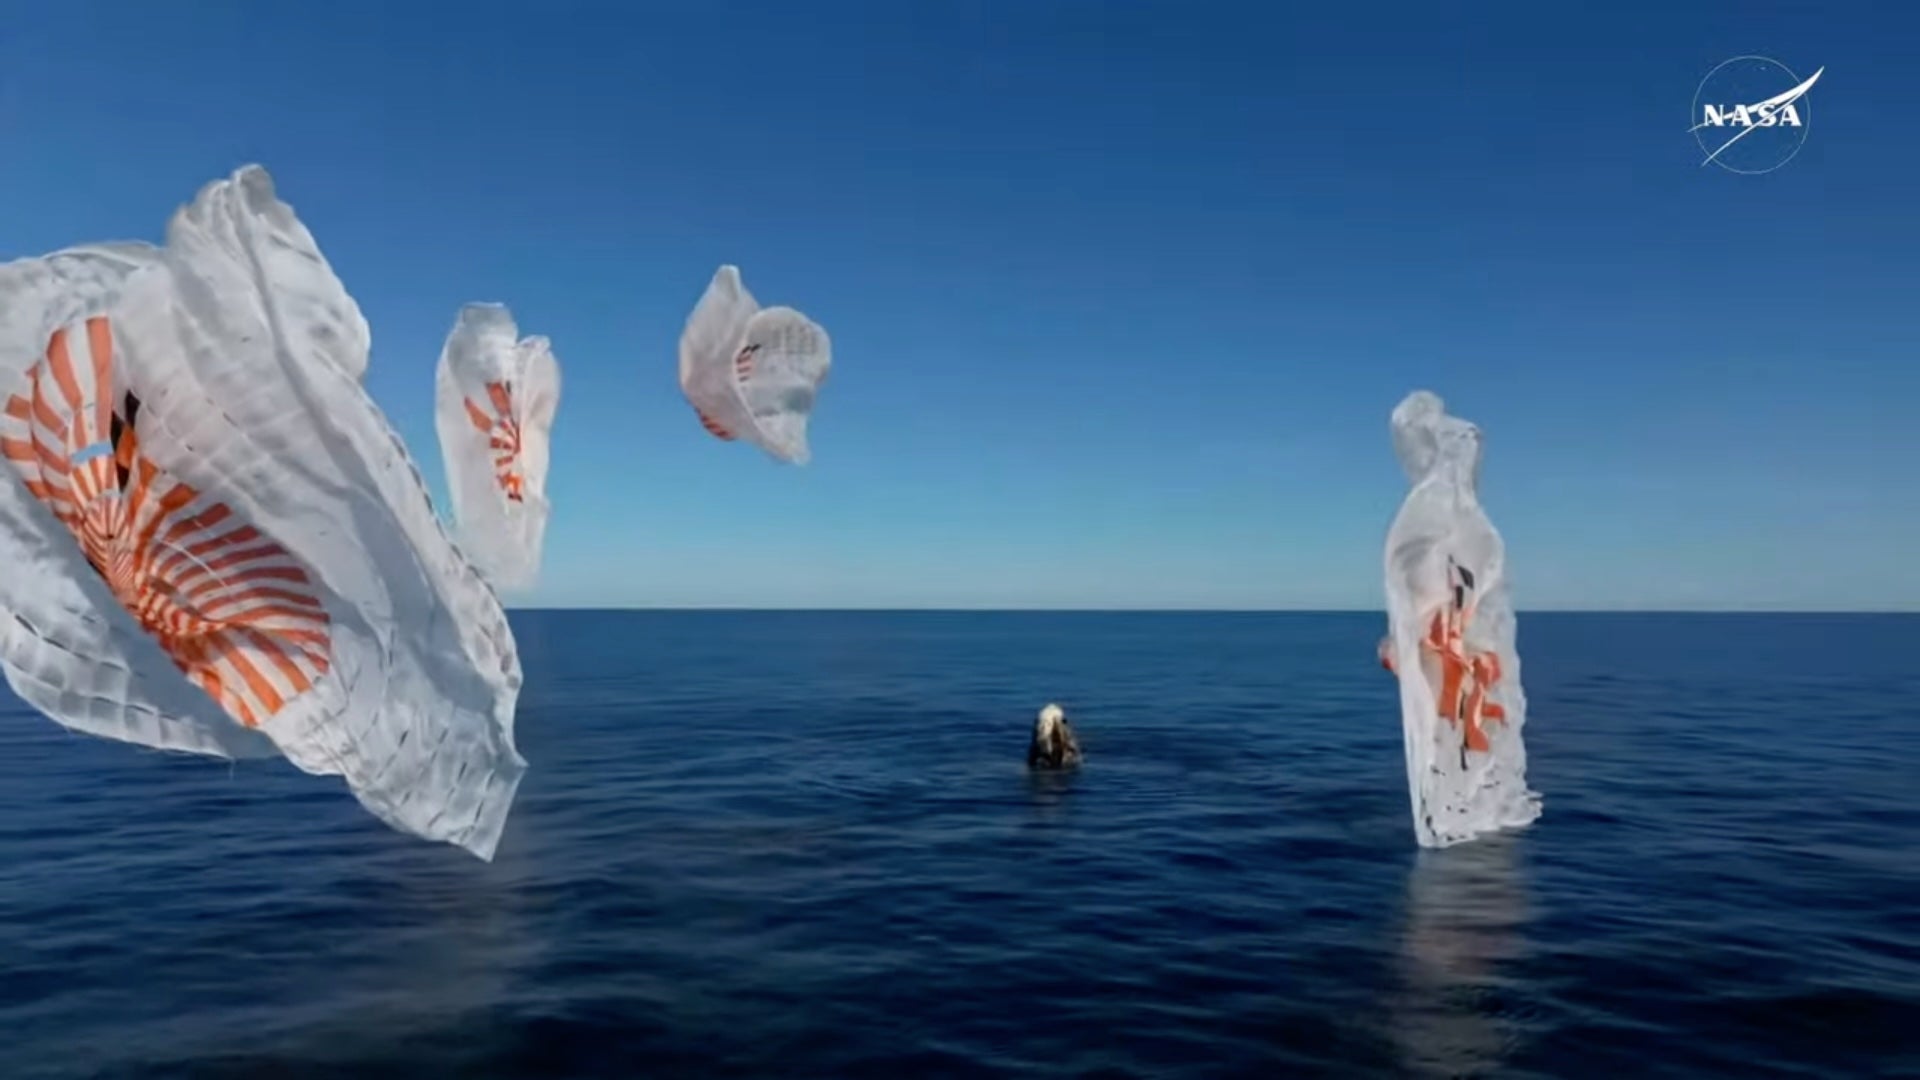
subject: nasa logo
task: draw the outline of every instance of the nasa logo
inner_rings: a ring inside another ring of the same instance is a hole
[[[1689,130],[1705,155],[1702,166],[1711,163],[1734,173],[1761,174],[1775,170],[1795,156],[1808,136],[1812,108],[1808,92],[1824,71],[1824,66],[1803,81],[1778,61],[1758,56],[1741,56],[1724,62],[1709,72],[1695,93]]]

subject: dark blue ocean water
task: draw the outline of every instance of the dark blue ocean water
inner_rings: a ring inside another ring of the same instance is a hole
[[[1381,619],[1356,615],[515,613],[528,681],[517,723],[530,771],[494,864],[386,831],[332,782],[274,764],[169,757],[69,734],[0,696],[0,1076],[388,1077],[1065,1076],[1891,1076],[1920,1067],[1920,617],[1531,616],[1520,622],[1534,785],[1546,795],[1543,820],[1510,839],[1421,854],[1411,839],[1394,688],[1373,657]],[[1068,705],[1089,758],[1078,775],[1031,779],[1022,762],[1031,714],[1050,698]]]

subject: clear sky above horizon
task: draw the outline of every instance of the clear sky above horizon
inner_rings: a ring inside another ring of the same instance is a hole
[[[544,579],[523,605],[1377,608],[1384,530],[1406,489],[1388,441],[1387,413],[1412,388],[1430,388],[1488,433],[1481,495],[1504,536],[1521,608],[1920,608],[1920,146],[1902,123],[1920,108],[1920,9],[1898,5],[1478,5],[1471,20],[1414,4],[1382,7],[1059,0],[773,3],[266,4],[9,4],[0,31],[0,258],[105,239],[160,239],[167,215],[206,182],[257,160],[311,229],[374,328],[368,385],[445,501],[431,407],[434,362],[461,303],[505,301],[525,332],[549,335],[563,368]],[[813,464],[797,469],[705,435],[676,389],[676,342],[687,313],[719,263],[735,262],[760,301],[798,306],[832,333],[835,366],[813,419]],[[1686,120],[1699,80],[1721,60],[1755,52],[1821,77],[1806,145],[1783,169],[1756,177],[1702,166]]]

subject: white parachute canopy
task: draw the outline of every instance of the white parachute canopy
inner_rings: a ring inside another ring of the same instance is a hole
[[[687,321],[679,345],[680,385],[705,429],[721,440],[746,439],[780,461],[804,465],[810,458],[806,429],[816,396],[831,367],[831,345],[826,330],[788,306],[762,309],[742,284],[737,267],[721,265]]]
[[[512,722],[522,675],[502,606],[441,529],[414,463],[359,383],[370,340],[361,313],[308,240],[311,259],[288,257],[280,241],[305,234],[262,170],[252,166],[207,187],[169,223],[166,248],[81,248],[0,266],[0,607],[0,665],[16,694],[74,730],[157,748],[238,758],[277,751],[306,772],[342,776],[362,805],[392,827],[491,857],[526,764],[513,747]]]
[[[363,380],[370,355],[370,330],[364,316],[320,252],[314,238],[289,205],[278,200],[265,171],[253,166],[236,173],[232,182],[211,184],[202,189],[194,203],[182,209],[170,227],[170,236],[187,231],[197,243],[222,252],[227,259],[238,260],[233,269],[279,335],[278,348],[303,361],[322,360],[336,364],[355,381]],[[248,175],[258,176],[260,182],[240,182]]]
[[[1396,452],[1413,486],[1389,530],[1385,548],[1385,587],[1390,634],[1380,645],[1381,662],[1398,675],[1409,788],[1417,841],[1424,847],[1445,847],[1502,829],[1524,826],[1540,816],[1540,797],[1526,787],[1523,730],[1526,708],[1515,641],[1515,616],[1508,595],[1502,541],[1478,502],[1476,488],[1481,455],[1481,433],[1473,424],[1446,414],[1440,398],[1420,390],[1399,403],[1390,420]]]
[[[495,304],[469,304],[462,309],[440,355],[436,379],[436,426],[463,550],[498,589],[530,587],[536,581],[550,505],[545,494],[551,431],[560,393],[559,369],[546,337],[517,338],[517,327],[507,307]]]

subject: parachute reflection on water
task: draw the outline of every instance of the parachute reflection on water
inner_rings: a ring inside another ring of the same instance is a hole
[[[546,337],[519,339],[512,315],[502,304],[470,304],[462,309],[444,345],[436,375],[436,427],[463,550],[498,589],[530,587],[537,579],[544,532],[550,509],[545,493],[551,431],[560,391],[559,369]]]
[[[366,808],[392,827],[491,857],[524,770],[511,730],[522,671],[501,604],[441,530],[413,461],[360,385],[369,346],[365,320],[263,170],[251,166],[205,188],[169,222],[166,247],[81,248],[0,266],[0,565],[0,667],[21,698],[73,730],[158,748],[236,758],[278,752],[308,773],[340,775]]]
[[[687,321],[679,345],[680,385],[706,431],[722,440],[746,439],[780,461],[803,465],[811,458],[806,429],[817,394],[831,367],[830,339],[823,328],[788,306],[762,309],[742,283],[736,266],[721,265]]]
[[[1380,662],[1398,676],[1410,797],[1417,839],[1423,847],[1445,847],[1498,830],[1527,825],[1540,815],[1540,797],[1525,785],[1526,754],[1521,732],[1527,711],[1515,641],[1515,617],[1507,592],[1503,543],[1476,498],[1482,436],[1475,425],[1446,414],[1440,398],[1423,390],[1409,395],[1391,414],[1394,448],[1413,486],[1389,530],[1385,550],[1385,587],[1390,634],[1380,645]]]

